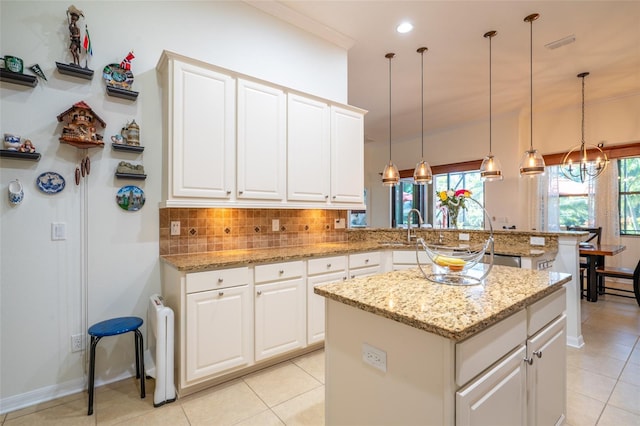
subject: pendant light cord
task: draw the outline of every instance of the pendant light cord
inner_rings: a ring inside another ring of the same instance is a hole
[[[533,90],[533,31],[533,18],[530,21],[530,152],[534,151],[533,150]]]
[[[581,105],[582,109],[582,124],[581,128],[582,134],[581,143],[584,148],[585,142],[584,136],[585,134],[585,75],[583,75],[582,78],[582,101]]]
[[[391,96],[392,92],[391,83],[392,85],[391,78],[391,60],[393,56],[389,55],[388,54],[389,64],[389,157],[390,163],[392,158],[391,143],[392,139],[391,138],[392,133],[391,130]]]
[[[421,133],[421,159],[424,160],[424,49],[421,52],[421,128],[422,126]]]
[[[490,135],[490,140],[489,138],[490,145],[489,154],[492,155],[492,49],[491,45],[493,36],[489,36],[489,48],[490,52],[489,71],[489,86],[490,90],[489,103],[489,109],[490,115],[489,119]]]

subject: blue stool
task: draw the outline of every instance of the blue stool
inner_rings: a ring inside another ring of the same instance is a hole
[[[93,409],[94,386],[95,372],[95,350],[98,343],[102,337],[118,335],[130,332],[135,332],[136,378],[140,378],[141,398],[145,398],[144,359],[143,350],[144,352],[143,337],[139,329],[143,322],[142,318],[137,317],[117,317],[94,324],[88,329],[88,333],[91,337],[90,355],[89,390],[88,415],[93,415]]]

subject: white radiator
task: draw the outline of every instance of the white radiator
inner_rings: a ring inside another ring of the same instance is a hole
[[[149,349],[145,353],[145,365],[146,375],[155,378],[154,408],[176,400],[176,392],[174,382],[174,314],[172,309],[164,305],[164,300],[160,295],[155,294],[150,297],[147,315],[147,336]]]

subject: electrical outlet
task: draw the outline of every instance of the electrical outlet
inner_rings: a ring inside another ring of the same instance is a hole
[[[464,241],[469,241],[470,239],[470,235],[467,233],[460,233],[459,236],[459,240]]]
[[[543,237],[532,237],[534,236],[530,237],[530,245],[537,246],[544,246],[545,244],[545,238]]]
[[[82,334],[76,334],[71,336],[71,344],[72,352],[78,352],[83,350],[83,339],[84,335]]]
[[[170,234],[173,236],[180,235],[180,221],[171,221],[171,229]]]
[[[343,218],[337,218],[339,219],[335,219],[335,222],[334,229],[345,229],[346,224],[346,220]]]
[[[272,219],[272,231],[274,232],[278,232],[280,229],[279,219]]]
[[[369,345],[363,342],[362,351],[362,357],[364,362],[381,371],[386,373],[387,369],[387,365],[386,352],[382,350]]]

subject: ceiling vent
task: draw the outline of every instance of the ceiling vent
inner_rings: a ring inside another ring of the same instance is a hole
[[[568,36],[563,38],[552,42],[545,45],[545,47],[551,50],[553,50],[568,44],[570,44],[576,41],[575,35],[570,35]]]

